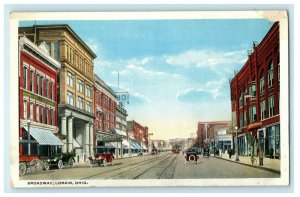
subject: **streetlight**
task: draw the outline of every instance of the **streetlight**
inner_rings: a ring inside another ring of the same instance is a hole
[[[236,134],[236,149],[235,147],[236,151],[236,156],[235,161],[239,161],[238,148],[238,128],[239,127],[235,126]]]
[[[28,155],[31,155],[31,152],[30,147],[31,149],[30,144],[30,128],[31,120],[29,119],[27,120],[28,132]]]

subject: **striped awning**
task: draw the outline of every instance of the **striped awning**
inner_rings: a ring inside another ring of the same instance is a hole
[[[36,139],[40,146],[41,145],[63,145],[63,143],[49,130],[42,128],[33,127],[29,127],[30,131],[29,131],[31,136]],[[28,130],[28,128],[24,127],[26,130],[27,132]]]

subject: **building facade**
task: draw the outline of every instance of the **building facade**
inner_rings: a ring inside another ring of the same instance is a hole
[[[94,105],[95,107],[94,111],[95,111],[94,131],[95,137],[97,133],[114,133],[115,131],[114,132],[116,125],[116,111],[117,101],[116,99],[117,97],[114,91],[99,77],[95,74],[94,77],[94,91],[95,97],[94,101],[95,101]],[[102,138],[96,137],[95,139],[97,143],[95,144],[98,146],[104,146],[104,144]]]
[[[127,123],[126,119],[128,115],[126,109],[124,108],[122,103],[119,103],[116,107],[116,129],[118,129],[124,132],[128,131],[127,130]]]
[[[205,147],[209,146],[211,149],[215,147],[215,143],[216,133],[214,132],[216,127],[219,126],[225,126],[223,127],[229,126],[230,123],[231,125],[230,121],[211,121],[209,122],[198,122],[197,133],[197,138],[195,139],[199,140],[197,144],[199,144],[201,149],[205,148]]]
[[[127,132],[129,136],[133,136],[138,143],[140,144],[143,149],[147,149],[148,145],[148,127],[144,126],[143,126],[139,123],[135,122],[137,121],[131,120],[133,121],[127,121]]]
[[[38,43],[45,41],[50,49],[50,55],[61,63],[61,67],[58,78],[59,82],[59,90],[57,95],[59,99],[58,112],[59,118],[58,125],[60,130],[60,134],[64,139],[63,152],[76,152],[76,161],[85,161],[87,156],[93,152],[94,137],[93,134],[94,109],[93,104],[93,88],[94,64],[93,62],[96,57],[94,53],[68,25],[38,25],[31,27],[20,27],[18,32],[22,33],[24,32],[36,42]]]
[[[58,104],[57,101],[57,92],[58,72],[60,68],[60,63],[50,56],[46,43],[42,43],[38,46],[32,42],[25,36],[21,36],[19,39],[19,116],[20,124],[19,133],[20,141],[19,150],[20,156],[33,155],[49,156],[49,151],[50,149],[49,144],[56,145],[62,145],[58,137],[57,117]],[[40,141],[40,137],[44,138],[47,137],[46,141]]]
[[[262,41],[258,44],[257,42],[253,42],[253,51],[248,51],[248,59],[240,71],[236,72],[234,77],[230,82],[231,96],[232,118],[233,127],[238,128],[238,153],[244,155],[257,154],[258,147],[259,148],[263,149],[266,156],[273,158],[273,157],[280,158],[280,93],[280,76],[279,23],[275,22]],[[233,134],[236,141],[236,133]]]

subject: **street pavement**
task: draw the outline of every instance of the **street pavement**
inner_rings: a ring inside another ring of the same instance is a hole
[[[68,167],[58,170],[59,169],[54,169],[47,171],[42,171],[35,174],[30,172],[25,175],[20,177],[20,180],[82,180],[105,179],[197,179],[220,178],[279,178],[280,174],[249,166],[213,157],[205,158],[201,156],[197,164],[194,162],[185,162],[184,156],[180,154],[176,154],[169,152],[164,152],[157,155],[146,155],[120,159],[115,161],[114,165],[109,164],[105,167],[96,165],[92,167],[85,165],[78,165],[72,168]]]

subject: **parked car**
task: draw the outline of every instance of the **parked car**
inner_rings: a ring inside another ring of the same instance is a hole
[[[75,153],[58,153],[53,155],[48,159],[48,162],[51,168],[52,165],[53,166],[58,168],[59,169],[63,168],[63,166],[68,166],[73,167],[75,162]]]

